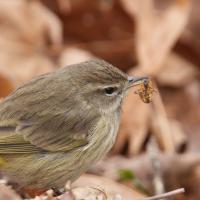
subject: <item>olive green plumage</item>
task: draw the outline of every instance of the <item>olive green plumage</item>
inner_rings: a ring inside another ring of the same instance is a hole
[[[92,163],[96,162],[108,152],[114,143],[119,124],[120,112],[122,100],[129,83],[127,75],[111,65],[101,60],[92,60],[60,69],[52,73],[40,76],[32,80],[20,87],[0,103],[0,156],[5,161],[1,169],[3,172],[23,186],[27,186],[37,188],[48,188],[52,187],[57,188],[63,187],[67,180],[73,181],[77,178],[90,167]]]

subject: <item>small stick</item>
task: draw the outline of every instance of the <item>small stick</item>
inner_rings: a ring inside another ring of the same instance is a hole
[[[164,198],[167,198],[175,195],[180,193],[184,193],[185,192],[184,188],[179,188],[181,189],[177,189],[163,194],[157,195],[150,197],[145,198],[142,200],[156,200]]]

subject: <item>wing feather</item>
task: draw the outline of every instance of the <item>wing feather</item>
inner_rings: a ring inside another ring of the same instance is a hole
[[[100,115],[96,113],[86,104],[77,91],[72,86],[71,79],[68,78],[67,72],[68,68],[66,70],[61,72],[44,75],[32,80],[19,88],[12,94],[5,99],[0,104],[0,153],[30,153],[42,151],[50,151],[54,152],[59,151],[68,151],[88,144],[92,130],[98,122]],[[72,95],[75,98],[71,98]]]

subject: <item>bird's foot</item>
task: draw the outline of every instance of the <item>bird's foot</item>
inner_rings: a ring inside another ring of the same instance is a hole
[[[60,189],[56,188],[52,188],[53,192],[53,196],[56,197],[54,196],[59,196],[63,194],[65,191],[65,189],[63,188]]]

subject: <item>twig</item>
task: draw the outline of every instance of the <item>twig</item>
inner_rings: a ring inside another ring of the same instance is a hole
[[[153,115],[155,115],[152,119],[152,126],[153,132],[155,135],[155,136],[161,145],[165,152],[170,153],[174,153],[175,151],[175,146],[171,129],[164,104],[163,103],[162,98],[157,87],[155,83],[154,84],[155,88],[158,92],[154,96],[152,103],[153,103]]]
[[[157,195],[150,197],[145,198],[142,200],[156,200],[164,198],[166,198],[176,195],[180,193],[184,193],[185,192],[184,188],[179,188],[181,189],[178,189],[165,193],[158,195]]]

